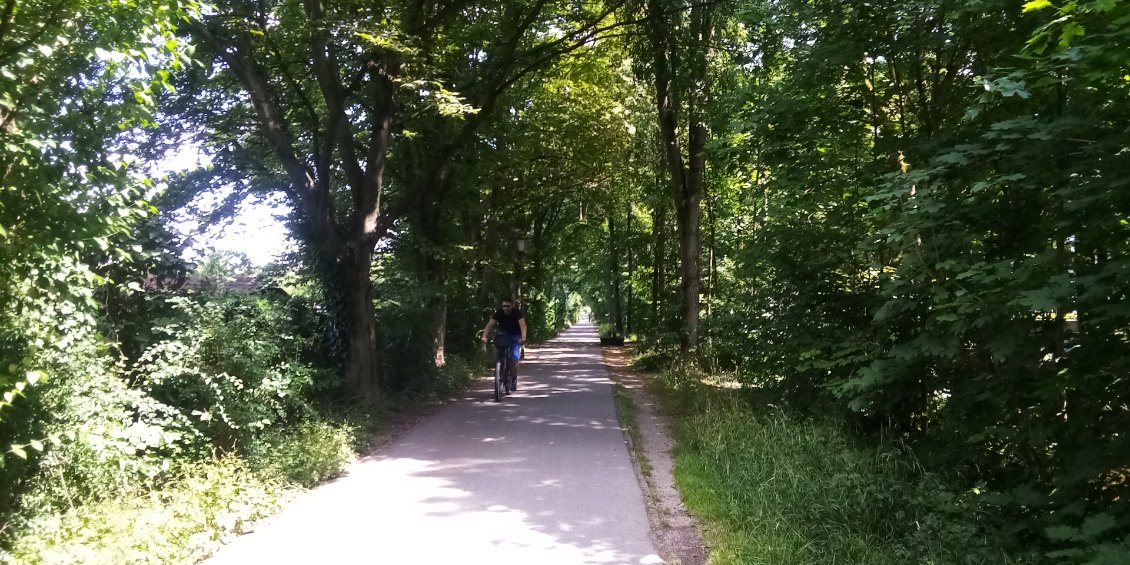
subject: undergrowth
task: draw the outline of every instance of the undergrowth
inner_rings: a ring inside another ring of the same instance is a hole
[[[771,407],[754,407],[739,391],[708,388],[676,369],[658,388],[672,414],[676,439],[675,476],[686,504],[701,520],[711,539],[712,564],[894,564],[913,563],[932,564],[1023,563],[997,547],[992,525],[974,493],[951,493],[940,479],[920,470],[909,455],[893,447],[862,447],[833,424],[801,419]]]
[[[335,425],[320,421],[306,421],[291,429],[269,431],[261,436],[249,450],[250,465],[261,475],[270,478],[279,478],[293,484],[309,487],[337,475],[353,457],[356,428],[347,424]]]
[[[228,539],[244,532],[247,525],[276,511],[287,497],[341,473],[359,444],[358,425],[308,420],[293,426],[265,431],[245,451],[193,462],[179,462],[147,481],[97,496],[78,498],[68,501],[60,512],[42,504],[25,506],[0,528],[0,563],[38,564],[105,563],[157,563],[194,562],[206,557]]]
[[[75,507],[64,513],[34,516],[11,542],[10,554],[0,553],[0,562],[38,564],[173,562],[195,562],[207,556],[227,538],[242,533],[249,523],[276,510],[287,494],[292,491],[281,481],[256,474],[238,457],[226,457],[187,466],[161,487],[142,490]]]

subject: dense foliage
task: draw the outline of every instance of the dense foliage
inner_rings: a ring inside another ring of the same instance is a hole
[[[536,267],[523,279],[515,242],[528,227],[547,236],[531,238],[530,256],[555,262],[549,246],[565,244],[546,212],[534,227],[525,222],[534,205],[500,210],[501,186],[490,203],[482,179],[497,177],[507,157],[478,150],[475,132],[494,127],[491,111],[512,87],[539,90],[529,78],[551,66],[556,56],[583,47],[608,9],[595,5],[580,11],[545,3],[509,6],[484,3],[472,19],[410,3],[354,21],[347,2],[320,7],[287,1],[256,7],[218,4],[9,0],[0,7],[0,78],[3,182],[0,204],[0,348],[5,358],[0,409],[0,561],[51,562],[195,559],[274,505],[293,488],[311,485],[337,474],[378,418],[414,401],[460,390],[477,371],[477,330],[501,295],[526,291],[532,338],[545,339],[566,326],[580,307],[562,276]],[[231,195],[201,220],[221,222],[247,193],[281,190],[295,207],[291,223],[302,252],[262,270],[212,255],[199,265],[184,264],[173,222],[200,210],[197,196],[217,189]],[[212,166],[163,179],[168,157],[189,143],[200,147]],[[389,211],[380,208],[389,141],[396,146]],[[356,116],[365,115],[368,135],[349,145]],[[293,100],[258,96],[284,82]],[[489,232],[503,234],[488,246],[464,244]],[[163,541],[155,545],[129,532],[152,529]],[[483,32],[513,22],[512,37]],[[307,165],[310,185],[287,175]],[[460,181],[428,176],[459,169]],[[280,122],[295,135],[273,137]],[[387,104],[369,105],[374,88]],[[386,36],[382,24],[404,21]]]
[[[1116,563],[1130,552],[1125,501],[1130,445],[1127,441],[1126,313],[1125,104],[1129,11],[1120,2],[1027,2],[872,2],[747,2],[719,22],[722,43],[712,54],[709,164],[703,256],[705,336],[698,361],[807,414],[836,414],[869,437],[894,437],[914,448],[927,468],[943,472],[956,490],[975,492],[967,512],[991,511],[999,519],[1001,542],[1029,548],[1047,562]],[[634,258],[653,267],[652,281],[634,277],[635,297],[645,296],[651,283],[652,308],[667,316],[639,329],[655,344],[668,343],[681,318],[672,305],[672,273],[671,232]],[[654,195],[646,183],[635,190]]]
[[[824,435],[830,421],[898,458],[915,454],[926,479],[908,479],[915,467],[842,457],[881,485],[918,485],[880,510],[922,504],[904,518],[969,516],[982,553],[1045,562],[1116,563],[1130,551],[1127,335],[1128,324],[1127,91],[1130,87],[1130,10],[1118,0],[844,2],[840,0],[391,2],[128,2],[5,0],[0,7],[0,227],[0,547],[26,561],[80,559],[93,524],[161,520],[171,544],[154,550],[164,560],[197,557],[293,489],[336,474],[374,414],[464,387],[481,360],[477,332],[501,296],[520,299],[534,340],[546,339],[573,321],[583,302],[593,308],[605,334],[640,337],[648,358],[742,388],[752,411],[770,403],[790,412],[781,425]],[[213,257],[198,265],[184,263],[173,220],[195,212],[204,224],[220,225],[251,195],[285,199],[297,252],[263,268]],[[168,149],[199,148],[211,166],[163,179]],[[741,437],[745,406],[698,426]],[[899,559],[957,559],[947,547],[894,547]],[[860,535],[915,535],[886,518],[860,522]],[[108,561],[136,550],[129,536],[96,549]],[[709,434],[690,439],[702,453],[722,459]],[[196,510],[164,515],[155,500],[177,500]],[[753,503],[735,495],[726,515],[744,517]],[[835,430],[814,440],[844,446],[848,437]],[[849,489],[878,498],[884,487]]]
[[[677,372],[658,386],[670,412],[678,415],[674,430],[678,447],[674,467],[684,502],[707,523],[712,564],[817,564],[836,562],[880,564],[921,563],[969,563],[1002,564],[1024,562],[1005,553],[993,528],[991,512],[970,512],[974,492],[955,496],[934,473],[924,472],[897,445],[879,448],[857,441],[834,422],[800,417],[788,411],[750,404],[738,390],[712,387],[680,379]]]

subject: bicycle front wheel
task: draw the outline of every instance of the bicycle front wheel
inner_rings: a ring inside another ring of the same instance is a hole
[[[503,364],[502,380],[503,382],[503,391],[507,396],[512,392],[511,383],[509,376],[512,369],[512,364],[509,359],[506,359]]]
[[[497,361],[494,373],[494,398],[496,402],[500,402],[502,398],[503,374],[504,367],[502,361]]]

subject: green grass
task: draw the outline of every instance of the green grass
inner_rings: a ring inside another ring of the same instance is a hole
[[[998,563],[1013,563],[993,546],[993,538],[977,523],[975,506],[948,492],[937,480],[919,472],[900,451],[863,448],[834,426],[796,418],[771,408],[755,409],[732,391],[720,391],[694,384],[671,388],[670,382],[659,391],[675,417],[675,475],[685,503],[701,520],[712,547],[711,564],[767,565]]]
[[[636,407],[627,388],[620,384],[615,384],[613,388],[613,397],[616,410],[621,425],[624,429],[629,439],[629,445],[632,456],[636,463],[637,467],[645,480],[650,480],[651,474],[651,468],[648,458],[644,452],[641,433],[639,428]]]

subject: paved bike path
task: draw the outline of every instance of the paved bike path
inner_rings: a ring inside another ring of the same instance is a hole
[[[577,325],[544,346],[529,350],[521,367],[518,392],[495,404],[489,382],[484,380],[461,400],[448,405],[398,438],[394,443],[351,467],[347,475],[305,494],[266,524],[221,549],[209,564],[281,563],[486,564],[540,565],[605,563],[626,564],[662,564],[651,540],[643,498],[614,409],[610,380],[603,365],[594,325]]]

